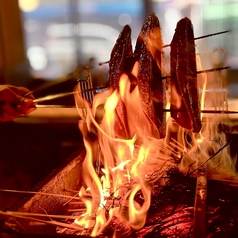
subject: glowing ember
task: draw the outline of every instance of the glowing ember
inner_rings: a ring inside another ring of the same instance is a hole
[[[206,119],[206,123],[202,125],[201,104],[205,99],[206,74],[201,74],[198,78],[195,70],[202,70],[200,59],[196,60],[193,30],[189,19],[184,19],[179,22],[178,29],[171,45],[171,72],[171,80],[167,82],[164,77],[162,37],[159,22],[156,16],[150,15],[146,20],[137,41],[134,54],[132,50],[129,25],[124,27],[111,54],[109,77],[110,87],[108,91],[97,94],[94,98],[92,105],[80,96],[80,88],[76,87],[75,92],[76,105],[84,105],[87,113],[83,114],[79,111],[82,119],[79,123],[79,128],[82,133],[87,154],[84,160],[82,169],[83,185],[78,193],[86,207],[86,212],[75,220],[76,224],[88,231],[91,236],[101,235],[116,220],[128,230],[139,230],[144,227],[151,204],[151,198],[154,191],[153,184],[156,180],[159,192],[167,181],[166,176],[168,169],[177,166],[182,173],[190,173],[194,175],[198,166],[206,164],[206,168],[210,177],[223,176],[236,176],[234,164],[230,157],[226,156],[227,150],[223,150],[220,155],[210,160],[209,159],[220,147],[219,141],[213,141],[218,137],[216,131],[217,127],[210,117]],[[164,112],[163,108],[169,108],[171,103],[171,117]],[[102,119],[96,116],[102,106],[104,111]],[[184,30],[184,39],[179,36],[180,29]],[[218,140],[225,141],[221,133]],[[185,28],[182,27],[185,20]],[[191,219],[188,225],[191,226]]]

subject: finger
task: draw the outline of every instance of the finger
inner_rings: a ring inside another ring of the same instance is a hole
[[[29,95],[25,96],[25,98],[28,98],[34,100],[35,98],[33,94],[27,94]]]
[[[26,115],[30,113],[36,109],[36,105],[35,107],[36,103],[33,100],[28,98],[24,98],[24,100],[20,101],[20,103],[17,107],[18,111],[22,114]]]
[[[20,113],[22,115],[27,115],[34,111],[36,108],[37,107],[26,107],[19,105],[18,104],[17,109]]]
[[[34,99],[25,98],[24,99],[20,101],[20,105],[27,107],[28,107],[32,106],[36,104],[33,100]]]
[[[9,84],[9,88],[15,93],[21,96],[22,96],[29,92],[29,89],[28,89],[24,87],[18,87],[10,85]]]
[[[34,94],[29,93],[31,94],[28,94],[30,91],[30,90],[24,87],[20,87],[10,86],[8,87],[16,94],[22,97],[31,99],[35,99],[36,98],[32,95]],[[25,95],[27,94],[27,95],[28,96],[23,96]]]
[[[0,120],[3,121],[7,121],[12,120],[16,118],[21,116],[21,112],[15,107],[11,104],[7,102],[6,103],[2,103],[1,106],[1,112],[0,114],[1,118]]]
[[[15,99],[16,95],[9,87],[3,86],[5,87],[1,87],[0,94],[0,101],[13,101]]]

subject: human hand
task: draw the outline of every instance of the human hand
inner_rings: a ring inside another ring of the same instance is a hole
[[[26,115],[30,113],[34,110],[35,110],[34,96],[30,94],[25,97],[23,96],[29,92],[28,88],[14,86],[10,85],[0,85],[0,122],[9,121],[19,117],[23,115]]]

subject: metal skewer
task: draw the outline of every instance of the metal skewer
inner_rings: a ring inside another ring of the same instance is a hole
[[[28,95],[33,94],[37,92],[39,92],[56,85],[67,81],[71,79],[76,79],[74,80],[80,81],[80,79],[78,78],[81,72],[85,71],[84,70],[88,71],[92,68],[96,66],[94,65],[92,65],[94,61],[94,59],[92,58],[90,58],[87,64],[78,66],[74,71],[64,76],[60,77],[57,78],[46,82],[42,84],[36,88],[30,91],[23,96],[25,97]]]
[[[226,111],[218,110],[201,110],[201,113],[213,114],[217,114],[215,113],[220,114],[238,114],[238,111],[228,111],[224,110]],[[177,112],[181,112],[181,110],[175,110],[167,109],[163,109],[163,111],[168,112],[174,111]]]
[[[223,31],[210,34],[198,37],[197,37],[192,40],[197,40],[209,37],[214,36],[221,34],[227,33],[231,31],[232,30],[225,30],[227,31]],[[167,44],[163,46],[161,47],[163,48],[170,47],[171,45],[172,44]]]
[[[75,105],[70,105],[56,104],[52,104],[48,105],[44,104],[36,104],[35,107],[38,108],[75,108]],[[201,113],[210,114],[238,114],[238,111],[230,111],[214,110],[201,110]],[[172,110],[168,109],[163,109],[164,112],[168,112],[168,113],[172,111]],[[174,111],[181,112],[181,110],[173,110]]]
[[[198,71],[196,73],[196,74],[200,74],[205,73],[214,72],[223,70],[231,68],[228,66],[223,66],[225,67],[214,68]],[[172,78],[170,77],[172,76],[168,75],[161,78],[163,79]]]
[[[43,104],[37,104],[33,107],[38,108],[76,108],[75,105],[68,105],[56,104],[46,105],[48,104],[41,105]]]
[[[192,236],[193,238],[197,238],[206,237],[207,235],[207,166],[208,165],[204,164],[198,169],[198,172],[196,186],[195,200],[194,207],[194,215]],[[203,163],[202,162],[202,158],[198,158],[199,164]]]
[[[200,37],[196,37],[192,40],[197,40],[209,37],[218,35],[226,33],[231,32],[231,30],[225,30],[227,31],[223,31],[210,34],[201,36]],[[104,64],[106,64],[110,62],[110,60],[107,60],[109,61],[99,63],[99,67],[100,66]],[[162,48],[170,47],[171,46],[171,42],[170,44],[163,45]],[[127,58],[133,57],[136,55],[134,54],[127,56]]]
[[[63,93],[48,95],[34,100],[35,103],[42,102],[59,98],[71,95],[75,93],[76,92],[65,92],[67,93]],[[205,70],[197,71],[197,74],[212,72],[228,69],[230,67],[226,66],[223,66],[225,67],[214,68]],[[76,93],[84,93],[88,92],[104,90],[109,89],[106,87],[99,87],[101,88],[87,89],[83,90]],[[162,79],[170,78],[171,76],[169,75],[167,76],[162,77]]]
[[[33,94],[37,92],[42,91],[46,89],[56,85],[64,82],[68,80],[73,78],[77,72],[78,75],[80,71],[78,68],[76,71],[65,76],[57,78],[51,81],[48,81],[37,87],[37,88],[30,91],[24,95],[24,97],[29,96],[27,95]]]
[[[36,103],[41,102],[51,100],[59,98],[68,96],[73,94],[76,92],[65,92],[67,93],[63,93],[48,95],[34,100],[32,101]]]
[[[39,98],[33,100],[33,102],[37,103],[51,100],[64,97],[75,94],[76,93],[85,93],[94,91],[98,91],[107,89],[107,87],[99,87],[101,88],[87,89],[81,91],[71,92],[69,92],[61,93],[49,95]]]

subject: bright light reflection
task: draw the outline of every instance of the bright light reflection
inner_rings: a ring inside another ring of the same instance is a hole
[[[121,14],[118,18],[118,22],[121,26],[125,26],[126,24],[130,25],[132,21],[132,19],[130,15],[126,14]]]
[[[45,49],[41,47],[37,46],[32,46],[34,47],[30,47],[27,51],[27,56],[29,60],[31,67],[35,70],[41,70],[45,69],[47,65],[47,61]]]
[[[81,37],[85,37],[83,36],[90,37],[98,37],[106,39],[113,42],[114,43],[118,36],[120,32],[117,31],[117,30],[110,26],[102,24],[96,23],[82,23],[74,24],[70,23],[67,23],[63,24],[51,24],[47,29],[47,34],[52,37],[69,37],[74,35],[78,35]]]
[[[18,3],[21,10],[25,12],[30,12],[35,10],[39,7],[40,3],[40,1],[38,0],[18,0]]]

